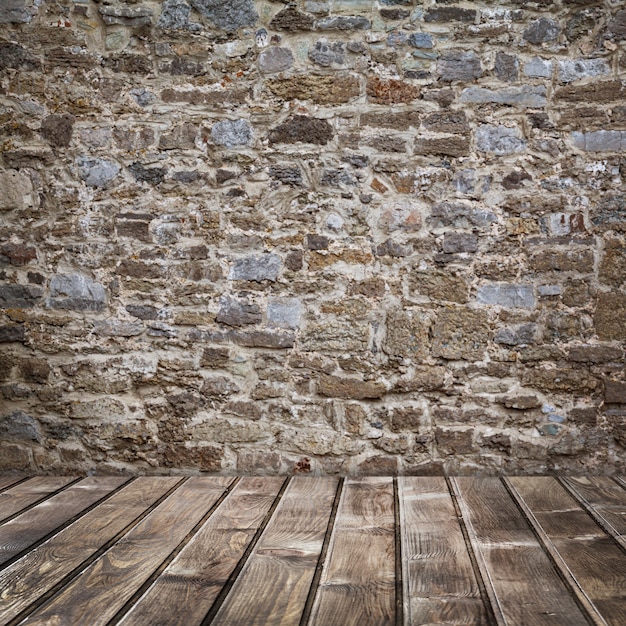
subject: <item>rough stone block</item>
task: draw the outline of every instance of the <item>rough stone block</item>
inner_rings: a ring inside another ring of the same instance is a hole
[[[482,76],[482,69],[480,60],[474,52],[462,50],[451,50],[442,54],[437,63],[437,71],[442,80],[447,82],[456,81],[471,81]]]
[[[598,301],[594,317],[595,328],[599,339],[603,341],[617,340],[620,341],[626,340],[626,294],[615,292],[617,293],[603,293],[599,294]]]
[[[191,11],[191,6],[182,0],[166,0],[163,4],[157,26],[165,30],[187,30],[191,32],[198,32],[202,30],[201,24],[190,21]]]
[[[330,124],[325,119],[318,119],[300,115],[295,115],[271,131],[269,137],[271,143],[310,143],[318,145],[326,145],[334,137],[334,132]]]
[[[526,41],[532,44],[539,44],[556,40],[560,33],[561,29],[557,22],[549,18],[543,17],[531,23],[529,27],[523,32],[523,37]]]
[[[356,379],[325,375],[318,380],[317,390],[320,395],[328,397],[352,399],[357,400],[381,398],[386,392],[386,388],[383,382],[367,381],[362,381]]]
[[[495,305],[510,308],[518,308],[533,309],[536,304],[534,293],[532,285],[518,284],[492,284],[479,287],[477,294],[477,303],[484,305]]]
[[[0,284],[0,309],[13,309],[11,308],[22,309],[31,308],[38,304],[42,297],[43,291],[40,287],[32,286],[27,286],[16,284],[6,284]]]
[[[420,88],[407,82],[391,79],[386,80],[376,77],[368,78],[366,89],[368,100],[377,104],[404,104],[412,102],[420,96]]]
[[[308,51],[309,58],[315,63],[323,67],[330,67],[334,65],[343,65],[345,58],[344,42],[330,42],[324,38],[316,42]]]
[[[549,78],[552,76],[553,64],[551,60],[547,60],[539,57],[534,57],[524,64],[523,69],[523,73],[530,78]]]
[[[14,169],[8,169],[0,172],[0,211],[21,210],[37,206],[37,199],[31,179],[23,173]]]
[[[606,404],[626,404],[626,382],[607,379],[605,382],[605,390],[604,399]]]
[[[317,30],[334,30],[345,31],[366,30],[370,28],[371,26],[370,20],[362,16],[330,16],[332,17],[323,18],[314,23]]]
[[[370,334],[369,325],[360,321],[352,321],[334,320],[329,322],[313,323],[308,323],[301,336],[301,346],[304,351],[322,352],[331,351],[357,351],[362,352],[368,348]]]
[[[73,115],[67,114],[54,114],[45,118],[42,123],[41,130],[42,137],[51,144],[58,147],[66,147],[70,145],[75,119]]]
[[[221,0],[190,0],[191,4],[202,16],[207,18],[219,28],[232,32],[244,27],[249,27],[254,25],[258,19],[253,0],[230,0],[228,3]]]
[[[560,61],[558,65],[558,77],[560,82],[567,83],[586,78],[608,75],[610,72],[610,66],[604,58],[598,58],[594,59],[579,59]]]
[[[626,282],[626,242],[620,239],[614,238],[605,240],[603,253],[599,269],[599,279],[603,284],[612,286],[617,288]]]
[[[271,21],[269,25],[272,30],[282,30],[294,32],[297,31],[307,31],[313,29],[315,22],[313,16],[300,12],[294,6],[289,6],[277,13]]]
[[[294,58],[293,54],[289,48],[279,47],[270,47],[260,52],[258,59],[259,71],[264,74],[269,74],[281,72],[286,70],[293,66],[294,62]]]
[[[104,287],[100,284],[80,274],[57,274],[52,277],[50,284],[50,297],[47,304],[50,308],[59,309],[101,311],[106,305],[106,293]]]
[[[610,130],[601,130],[589,132],[573,132],[571,135],[573,145],[579,149],[591,152],[621,152],[626,151],[626,131]]]
[[[231,268],[228,278],[231,280],[243,280],[261,282],[265,280],[276,281],[282,265],[281,258],[277,255],[269,253],[258,255],[252,255],[235,260]]]
[[[259,324],[262,320],[262,314],[259,306],[255,304],[250,304],[233,299],[229,297],[223,297],[220,302],[220,308],[216,317],[216,321],[231,326],[236,327],[253,324]]]
[[[470,233],[448,232],[444,235],[443,248],[444,253],[467,253],[476,252],[478,249],[478,240],[475,234]]]
[[[547,105],[546,90],[545,86],[523,86],[521,87],[510,87],[498,90],[494,90],[478,87],[471,87],[464,89],[461,95],[461,102],[470,103],[492,103],[531,108],[541,108]]]
[[[476,132],[476,141],[477,149],[484,152],[489,152],[498,155],[506,155],[524,151],[526,148],[526,142],[521,138],[518,128],[510,128],[500,125],[499,126],[484,124],[479,126]]]
[[[4,0],[0,5],[0,24],[17,23],[30,23],[32,19],[32,13],[36,11],[37,4],[28,3],[28,7],[26,0]]]
[[[0,418],[0,438],[3,440],[41,442],[43,437],[41,426],[37,420],[22,411],[16,411]]]
[[[386,338],[383,350],[390,356],[406,357],[414,359],[423,359],[428,355],[429,341],[429,331],[432,324],[432,316],[428,313],[423,311],[403,310],[394,309],[387,312],[386,329]]]
[[[230,148],[249,145],[252,141],[253,137],[252,127],[248,121],[244,119],[237,119],[235,120],[225,120],[215,123],[211,130],[211,135],[213,140],[217,145],[221,145]]]
[[[267,310],[267,317],[268,325],[282,328],[295,329],[299,327],[302,314],[302,304],[300,300],[295,298],[269,300]]]
[[[456,22],[454,21],[474,23],[478,13],[474,10],[453,6],[451,7],[441,6],[430,8],[424,13],[424,22]]]
[[[432,330],[432,356],[453,360],[461,359],[478,360],[482,359],[490,336],[490,330],[484,313],[467,308],[453,307],[438,310]]]
[[[265,87],[275,96],[285,100],[309,100],[318,104],[336,104],[348,102],[360,94],[360,86],[358,78],[352,75],[317,75],[305,74],[283,79],[270,79],[265,81]]]
[[[109,182],[113,181],[120,171],[120,166],[116,163],[107,159],[95,158],[93,159],[83,156],[77,158],[78,173],[81,179],[89,186],[97,188],[105,188]]]
[[[419,49],[430,49],[434,48],[434,41],[432,35],[428,33],[422,32],[413,32],[408,38],[408,43],[412,46]]]

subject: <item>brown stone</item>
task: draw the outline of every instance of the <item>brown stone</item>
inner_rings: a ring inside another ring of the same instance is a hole
[[[411,127],[415,128],[419,128],[421,115],[417,110],[397,113],[379,112],[368,112],[360,114],[360,125],[381,128],[390,128],[396,130],[407,130]]]
[[[594,317],[594,321],[597,334],[600,340],[626,340],[626,294],[618,293],[601,293],[598,298],[598,302]]]
[[[567,356],[568,360],[576,362],[603,363],[615,362],[618,363],[622,362],[624,358],[624,350],[618,347],[602,345],[577,345],[570,348]]]
[[[409,277],[409,286],[411,293],[417,293],[428,297],[435,301],[448,302],[454,302],[463,304],[468,301],[469,286],[466,280],[462,277],[449,274],[438,273],[412,272]]]
[[[605,390],[604,399],[606,404],[626,404],[626,382],[609,379],[605,381]]]
[[[0,247],[0,262],[4,256],[12,266],[23,266],[27,264],[31,261],[37,259],[37,252],[34,247],[23,244],[17,244],[9,242]]]
[[[432,316],[426,312],[417,310],[393,309],[387,312],[386,326],[387,330],[384,351],[391,356],[406,357],[417,360],[422,360],[427,356],[429,344],[429,333],[432,322]]]
[[[449,307],[440,310],[436,316],[432,334],[433,338],[432,349],[433,356],[454,360],[459,359],[478,360],[482,359],[490,336],[490,332],[485,313],[467,308]]]
[[[407,393],[418,391],[430,391],[439,390],[443,388],[445,384],[445,377],[446,371],[444,367],[436,366],[421,366],[416,368],[415,372],[409,378],[404,378],[397,382],[394,388],[394,392]]]
[[[444,111],[431,114],[424,118],[423,123],[424,127],[435,132],[455,134],[466,134],[470,130],[468,121],[464,111]]]
[[[320,145],[325,145],[333,138],[334,132],[330,124],[325,119],[318,119],[300,115],[296,115],[270,131],[269,138],[271,143],[310,143]]]
[[[273,348],[280,349],[293,348],[295,341],[295,335],[293,332],[267,331],[260,330],[258,331],[233,331],[228,335],[232,340],[239,345],[247,347]]]
[[[31,468],[31,456],[29,450],[18,445],[10,444],[3,442],[0,446],[0,470],[17,471],[27,470]]]
[[[289,6],[277,13],[270,22],[270,28],[274,30],[283,30],[292,32],[299,31],[305,31],[312,30],[314,25],[315,20],[311,15],[298,11],[295,7]]]
[[[204,446],[200,445],[188,447],[183,444],[168,444],[161,447],[159,450],[161,461],[165,467],[188,468],[192,468],[207,472],[218,472],[222,467],[222,463],[224,454],[222,448],[214,446]]]
[[[453,136],[444,136],[436,138],[424,138],[416,140],[414,147],[415,154],[424,155],[434,155],[447,156],[456,158],[469,155],[470,146],[469,137]]]
[[[505,396],[501,401],[505,407],[520,410],[525,410],[537,408],[541,406],[541,402],[537,396],[533,395],[516,395],[514,396]]]
[[[380,278],[373,278],[358,282],[351,282],[348,288],[348,295],[362,295],[369,297],[382,298],[385,294],[385,281]]]
[[[554,95],[554,100],[561,100],[565,102],[588,103],[600,104],[614,101],[619,102],[623,102],[626,97],[626,89],[619,80],[592,82],[579,86],[568,86],[557,89]]]
[[[605,241],[604,250],[599,270],[599,278],[602,283],[614,287],[618,287],[626,281],[626,243],[621,239],[613,238]]]
[[[42,137],[52,145],[58,147],[66,147],[70,145],[75,119],[73,115],[65,114],[54,114],[45,118],[42,123],[41,130]]]
[[[244,449],[238,452],[236,469],[238,473],[243,474],[255,475],[262,474],[274,474],[279,472],[281,468],[281,456],[275,452]]]
[[[338,104],[348,102],[360,94],[360,87],[358,78],[351,75],[323,75],[307,74],[295,77],[270,79],[265,81],[265,87],[275,96],[284,100],[309,100],[317,104]]]
[[[398,474],[398,460],[396,457],[380,456],[374,456],[360,463],[357,467],[357,474],[363,476],[394,476]]]
[[[160,95],[162,101],[166,103],[188,103],[194,105],[223,106],[232,106],[244,104],[249,94],[248,89],[237,88],[209,91],[201,91],[196,89],[188,90],[177,90],[169,88],[163,90]]]
[[[523,372],[522,379],[523,384],[544,391],[554,392],[557,391],[573,393],[579,395],[583,395],[593,393],[599,390],[601,386],[600,380],[591,375],[586,369],[577,369],[566,367],[560,367],[538,366]]]
[[[319,378],[317,388],[319,394],[328,397],[342,398],[359,400],[366,399],[377,399],[383,397],[386,392],[386,388],[383,382],[367,381],[362,381],[355,379],[326,375]]]
[[[378,104],[406,104],[420,97],[421,88],[402,81],[390,79],[384,80],[377,77],[373,77],[368,79],[366,91],[369,101]]]
[[[589,272],[593,270],[594,256],[593,250],[587,249],[570,249],[568,250],[543,250],[534,254],[529,261],[531,269],[538,272],[559,271],[568,271]]]
[[[28,382],[39,383],[46,383],[51,372],[51,367],[46,359],[30,358],[20,360],[19,368],[24,380]]]
[[[421,430],[423,415],[424,413],[421,407],[410,407],[394,407],[390,413],[390,422],[391,430],[395,432],[407,431],[418,432]]]
[[[460,454],[468,454],[474,452],[476,448],[473,441],[474,428],[455,429],[441,428],[435,428],[435,439],[438,450],[443,454],[449,455]]]

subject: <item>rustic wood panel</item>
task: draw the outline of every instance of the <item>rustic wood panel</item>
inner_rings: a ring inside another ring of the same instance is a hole
[[[38,624],[42,626],[53,623],[66,624],[88,624],[92,626],[105,625],[177,546],[220,497],[232,479],[224,478],[191,478],[180,487],[100,558],[91,565],[46,605],[26,619],[22,624]]]
[[[14,477],[8,476],[0,476],[0,491],[3,491],[19,482],[23,480],[23,477],[13,476]]]
[[[622,547],[626,550],[626,491],[614,481],[607,477],[574,477],[561,479],[563,483],[594,518]]]
[[[169,490],[176,486],[181,479],[165,477],[148,477],[131,483],[99,506],[30,552],[0,573],[0,623],[4,623],[16,617],[36,600],[44,598],[55,586],[81,567],[91,556],[125,530],[137,518]]]
[[[575,578],[577,585],[573,591],[580,593],[583,601],[587,600],[591,602],[596,613],[592,615],[599,624],[602,618],[608,625],[623,626],[626,615],[626,555],[611,537],[607,535],[554,478],[546,477],[532,478],[515,477],[508,480],[527,505],[547,538],[561,558],[556,561],[563,570]]]
[[[499,479],[493,478],[455,478],[450,481],[457,486],[460,497],[459,503],[474,545],[486,584],[490,586],[496,618],[502,623],[520,624],[525,626],[554,625],[582,626],[589,624],[586,616],[578,606],[570,591],[564,584],[524,518]]]
[[[392,625],[396,622],[395,603],[395,523],[393,482],[391,478],[364,478],[345,482],[332,536],[330,547],[313,607],[309,624],[340,624],[347,626],[367,624],[373,626]]]
[[[454,505],[445,479],[438,477],[400,477],[398,481],[402,550],[404,594],[404,624],[411,625],[446,623],[450,625],[460,624],[476,626],[488,623],[486,611]]]
[[[122,626],[176,626],[191,626],[201,624],[270,509],[285,479],[276,477],[257,478],[249,477],[241,480],[220,506],[170,565],[166,568],[153,585],[121,622]]]
[[[17,514],[24,509],[48,497],[55,492],[76,480],[78,477],[34,477],[0,493],[0,522],[8,519]]]
[[[337,485],[337,479],[296,477],[292,479],[267,527],[224,602],[211,623],[222,626],[244,624],[250,626],[270,624],[299,625],[321,550]]]
[[[127,478],[113,477],[94,477],[84,479],[42,502],[8,522],[0,526],[0,565],[5,563],[65,523],[69,520],[101,499],[128,480]]]

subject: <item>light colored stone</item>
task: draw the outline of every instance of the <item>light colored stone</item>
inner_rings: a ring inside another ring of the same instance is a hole
[[[478,127],[476,134],[476,144],[479,151],[488,152],[501,156],[521,152],[526,149],[526,143],[522,138],[518,129],[500,125],[498,126],[485,124]]]

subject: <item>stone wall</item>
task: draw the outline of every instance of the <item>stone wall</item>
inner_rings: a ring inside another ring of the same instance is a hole
[[[173,472],[378,474],[592,472],[626,472],[626,240],[626,9],[620,1],[553,0],[460,2],[424,0],[299,0],[295,2],[236,0],[5,0],[0,7],[0,351],[0,469],[33,472]]]

